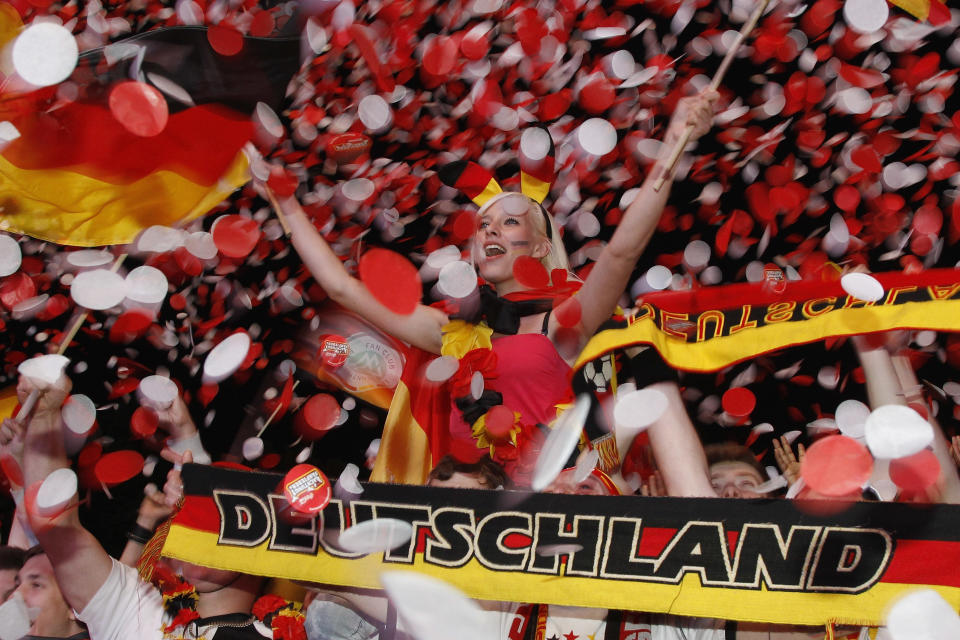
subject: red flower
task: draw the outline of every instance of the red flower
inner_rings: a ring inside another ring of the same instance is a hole
[[[164,628],[164,633],[170,633],[179,627],[188,625],[191,622],[200,618],[198,612],[192,609],[181,609],[172,620],[171,623]]]
[[[289,610],[284,610],[274,617],[272,625],[275,640],[307,640],[307,635],[304,626],[304,617],[300,612]]]
[[[262,622],[266,622],[268,617],[291,604],[288,601],[276,595],[268,594],[259,598],[254,604],[252,609],[252,613],[256,618]]]
[[[471,395],[471,382],[474,372],[480,371],[483,376],[485,384],[490,380],[496,379],[498,375],[496,370],[497,362],[496,353],[491,349],[485,348],[481,349],[474,349],[466,353],[460,360],[459,369],[453,377],[451,384],[451,397],[459,398]]]

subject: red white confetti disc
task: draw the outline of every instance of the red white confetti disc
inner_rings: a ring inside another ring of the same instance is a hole
[[[467,262],[460,260],[454,260],[446,264],[440,269],[437,286],[441,293],[453,298],[465,298],[477,289],[477,275],[473,266]]]
[[[668,405],[668,398],[662,393],[653,389],[640,389],[618,394],[614,407],[614,420],[617,428],[632,430],[644,429],[658,420],[666,410]]]
[[[179,390],[175,382],[166,376],[158,375],[151,375],[142,379],[139,384],[139,391],[143,397],[150,405],[160,409],[164,409],[170,407],[179,395]]]
[[[249,335],[244,332],[239,332],[227,337],[211,350],[204,361],[203,376],[205,384],[216,383],[226,379],[238,370],[246,359],[251,347],[251,341]]]
[[[359,272],[360,278],[374,297],[387,308],[396,313],[406,315],[413,313],[420,301],[422,294],[421,282],[417,269],[404,257],[394,252],[384,249],[375,248],[366,252],[361,258],[359,264]]]
[[[867,449],[857,441],[842,435],[832,435],[817,440],[807,450],[801,468],[801,474],[806,485],[820,494],[831,497],[847,496],[859,490],[869,479],[873,468],[873,459]]]
[[[129,480],[141,472],[144,464],[144,458],[138,451],[124,450],[106,454],[97,461],[94,470],[96,478],[107,487],[113,487]]]
[[[302,513],[312,514],[320,512],[329,503],[332,493],[332,487],[327,477],[317,468],[311,465],[303,464],[297,464],[286,474],[282,483],[284,494],[293,509]]]
[[[891,640],[953,640],[960,637],[960,617],[953,605],[949,603],[938,593],[931,589],[919,589],[910,592],[898,599],[889,610],[886,619],[886,630]]]
[[[135,135],[143,137],[151,137],[160,134],[165,128],[169,119],[169,110],[164,96],[154,87],[146,83],[131,80],[120,83],[114,86],[109,95],[109,107],[114,118],[126,129]]]
[[[41,484],[35,498],[35,506],[37,514],[46,518],[55,517],[64,511],[77,493],[78,483],[77,476],[74,471],[68,468],[61,468],[50,473]]]
[[[213,240],[222,255],[232,258],[245,258],[256,246],[261,236],[259,225],[255,220],[238,215],[226,215],[217,219],[212,228]]]
[[[168,292],[168,281],[163,272],[153,267],[144,265],[133,269],[126,277],[126,297],[130,300],[147,304],[157,304],[162,303]]]
[[[883,287],[879,281],[871,275],[864,273],[849,273],[841,276],[841,286],[846,293],[860,300],[871,302],[875,302],[881,299],[884,295],[884,291]]]
[[[70,30],[54,22],[38,22],[27,27],[20,33],[12,47],[12,63],[18,75],[31,84],[42,87],[57,84],[69,77],[77,64],[79,52],[78,46]]]
[[[750,415],[756,406],[756,397],[754,393],[745,387],[736,387],[725,392],[722,397],[722,405],[725,412],[737,418],[744,418]]]
[[[563,469],[581,437],[590,408],[590,397],[586,394],[581,394],[572,407],[563,412],[555,422],[542,447],[536,463],[530,487],[535,491],[542,491],[553,482]]]
[[[297,422],[297,426],[300,433],[306,440],[316,440],[320,438],[336,425],[341,413],[340,406],[335,397],[325,393],[320,393],[309,398],[300,411]]]
[[[135,437],[142,438],[149,438],[154,435],[159,425],[159,418],[156,412],[149,407],[141,406],[134,410],[133,414],[131,415],[130,428]]]
[[[412,538],[414,531],[410,523],[395,518],[376,518],[353,525],[342,532],[338,539],[338,546],[350,553],[365,554],[388,551],[406,543]]]
[[[69,359],[64,356],[56,354],[46,354],[31,358],[22,362],[18,366],[18,372],[21,376],[33,379],[46,384],[54,384],[61,375],[66,367],[69,363]]]
[[[22,254],[19,243],[12,237],[8,235],[0,233],[0,277],[5,277],[16,272],[20,267],[22,259]]]
[[[877,458],[894,459],[915,454],[931,444],[934,437],[933,426],[913,409],[902,405],[891,405],[879,406],[871,412],[865,423],[865,441],[871,452]]]
[[[127,290],[127,284],[124,278],[118,274],[108,269],[96,269],[77,274],[72,281],[70,288],[70,294],[75,303],[82,307],[92,310],[106,310],[121,304],[126,296]]]
[[[87,434],[93,426],[96,420],[96,409],[94,403],[88,396],[81,394],[75,394],[68,397],[61,409],[61,417],[68,430],[76,434]]]
[[[889,474],[892,481],[900,488],[908,492],[916,492],[924,490],[936,483],[941,469],[939,461],[933,451],[929,449],[924,449],[917,453],[910,456],[890,460]]]

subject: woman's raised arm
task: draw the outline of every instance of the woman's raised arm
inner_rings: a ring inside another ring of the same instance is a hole
[[[661,173],[667,171],[665,165],[673,147],[688,125],[694,126],[690,140],[697,139],[709,130],[712,123],[714,106],[719,94],[713,91],[705,91],[695,96],[681,99],[668,127],[659,158],[649,173],[637,195],[627,209],[618,227],[602,252],[578,294],[581,310],[581,334],[584,339],[589,338],[603,322],[609,318],[628,283],[631,273],[653,234],[667,200],[673,175],[667,175],[662,189],[655,190],[654,185]]]
[[[390,335],[422,349],[439,354],[441,345],[441,329],[447,322],[447,316],[440,310],[420,304],[411,315],[403,315],[393,312],[378,301],[360,280],[349,274],[339,259],[308,218],[296,198],[292,197],[276,201],[290,229],[292,242],[304,264],[332,300],[347,309],[356,313]]]

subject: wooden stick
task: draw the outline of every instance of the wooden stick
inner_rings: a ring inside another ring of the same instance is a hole
[[[717,90],[730,66],[734,57],[761,17],[769,4],[770,0],[761,0],[754,12],[743,26],[734,42],[728,50],[718,69],[714,75],[709,86],[709,90]],[[677,163],[693,132],[694,127],[688,124],[683,133],[671,152],[663,171],[656,181],[653,188],[655,192],[659,192],[668,178],[673,172]]]
[[[279,204],[273,191],[264,183],[264,192],[266,193],[271,205],[275,212],[276,216],[280,223],[285,236],[288,237],[291,235],[291,231],[288,225],[285,214]]]
[[[282,406],[282,402],[281,401],[273,411],[257,434],[257,438],[261,437],[267,428],[271,423],[278,413]],[[299,383],[299,380],[295,380],[291,390],[295,390]]]

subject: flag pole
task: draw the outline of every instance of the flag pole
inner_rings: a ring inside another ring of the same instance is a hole
[[[736,39],[729,49],[713,77],[709,86],[709,90],[717,90],[729,68],[736,54],[758,22],[771,0],[761,0],[753,13],[738,34]],[[682,135],[673,148],[663,171],[656,181],[653,188],[655,192],[659,192],[668,178],[672,173],[692,134],[694,127],[688,124]]]

